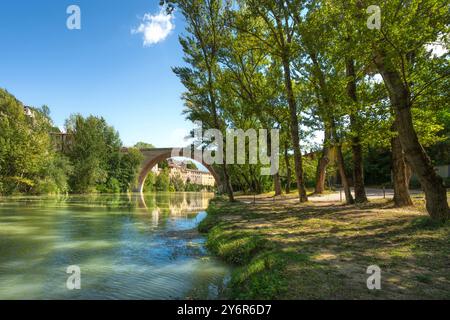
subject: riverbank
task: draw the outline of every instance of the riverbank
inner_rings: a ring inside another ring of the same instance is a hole
[[[374,200],[369,204],[358,206],[347,206],[324,202],[313,202],[306,204],[288,201],[246,203],[242,202],[230,203],[215,198],[210,204],[207,217],[199,227],[199,231],[207,233],[207,246],[210,251],[225,261],[237,265],[229,285],[228,296],[233,299],[450,299],[450,223],[438,226],[429,220],[421,201],[417,201],[415,207],[406,209],[395,209],[390,202],[380,199]],[[381,290],[371,291],[367,289],[367,267],[377,265],[382,269]]]

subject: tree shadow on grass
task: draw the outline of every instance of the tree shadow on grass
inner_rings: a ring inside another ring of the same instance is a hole
[[[329,299],[342,298],[347,299],[362,298],[375,299],[386,298],[401,299],[405,298],[420,299],[450,298],[450,245],[450,225],[436,224],[416,210],[396,210],[390,203],[379,202],[358,206],[319,206],[285,205],[274,208],[269,205],[265,206],[238,205],[233,207],[242,218],[240,222],[229,223],[228,230],[240,230],[242,236],[256,235],[271,245],[269,250],[283,256],[285,262],[284,277],[289,279],[287,287],[281,296],[286,298]],[[366,268],[373,264],[379,265],[383,271],[383,290],[378,292],[369,291],[366,286]],[[265,251],[264,246],[260,250]]]

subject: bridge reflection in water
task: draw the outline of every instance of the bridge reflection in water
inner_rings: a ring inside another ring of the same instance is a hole
[[[137,193],[130,195],[130,199],[134,206],[146,212],[151,213],[155,224],[157,224],[161,215],[186,218],[194,213],[206,210],[209,204],[209,201],[214,197],[214,193],[158,193],[142,194]]]

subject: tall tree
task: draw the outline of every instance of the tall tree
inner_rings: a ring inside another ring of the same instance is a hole
[[[238,30],[252,34],[260,45],[271,54],[272,58],[279,60],[282,67],[284,80],[284,91],[289,109],[289,127],[291,131],[292,146],[294,153],[294,161],[296,178],[300,202],[304,202],[308,201],[303,174],[302,154],[300,144],[300,133],[298,113],[298,104],[293,87],[292,64],[298,48],[294,35],[296,31],[296,23],[293,19],[290,11],[287,6],[285,1],[281,0],[266,0],[260,1],[248,0],[243,2],[249,15],[241,20]],[[297,10],[301,11],[302,7],[300,1],[294,1]],[[247,23],[253,19],[254,23]]]
[[[96,192],[99,185],[107,184],[109,179],[114,178],[118,175],[120,160],[120,149],[122,145],[118,133],[113,128],[108,125],[104,119],[92,116],[85,118],[80,115],[72,115],[66,122],[66,129],[72,138],[71,144],[67,154],[74,167],[74,173],[70,178],[70,184],[72,192],[77,193],[83,193]]]
[[[394,1],[385,4],[381,9],[383,13],[383,24],[381,30],[373,35],[373,40],[371,44],[371,51],[374,64],[384,80],[395,115],[400,142],[404,151],[407,161],[417,176],[425,193],[427,210],[433,219],[442,221],[450,219],[450,211],[447,200],[447,192],[444,186],[442,178],[438,176],[427,153],[419,141],[418,135],[414,126],[412,110],[414,106],[415,96],[421,94],[421,89],[414,86],[414,76],[417,69],[417,59],[425,54],[425,44],[436,41],[442,34],[448,34],[450,30],[450,12],[447,5],[437,0],[429,0],[421,1],[415,0],[406,5],[399,1]]]
[[[353,178],[355,193],[355,203],[363,203],[368,201],[365,189],[364,178],[363,158],[363,154],[360,133],[361,129],[360,122],[361,121],[357,113],[359,101],[357,95],[357,79],[355,69],[355,64],[354,59],[348,58],[346,61],[346,74],[348,78],[347,93],[351,101],[357,106],[352,111],[350,115],[352,134],[352,141],[353,169]]]
[[[57,158],[52,145],[49,134],[52,125],[48,115],[40,109],[28,107],[24,110],[24,105],[13,96],[4,90],[0,88],[0,194],[27,193],[56,193],[65,191],[65,182],[60,175],[60,167],[66,162]]]
[[[183,97],[185,101],[186,109],[189,119],[194,121],[199,120],[209,127],[225,132],[226,127],[221,116],[223,108],[217,88],[217,77],[220,72],[220,67],[218,61],[220,51],[222,47],[223,36],[227,31],[225,27],[223,16],[226,9],[222,1],[216,0],[203,1],[199,0],[179,0],[173,1],[184,16],[186,21],[186,29],[188,36],[179,38],[185,55],[185,59],[191,67],[174,68],[174,72],[178,75],[187,90]],[[225,158],[222,168],[226,189],[230,201],[234,201],[234,195],[226,160]],[[223,149],[219,151],[225,153]]]

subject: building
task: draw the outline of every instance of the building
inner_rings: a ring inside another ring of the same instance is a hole
[[[27,106],[24,106],[24,112],[25,116],[29,117],[30,118],[34,118],[35,116],[33,111],[31,107]]]
[[[188,164],[185,162],[178,162],[172,159],[169,159],[168,162],[170,173],[170,177],[180,177],[185,184],[189,183],[190,184],[199,185],[207,187],[214,187],[216,184],[215,178],[211,173],[199,170],[188,169]],[[154,173],[162,171],[156,166],[152,170]]]
[[[186,169],[185,174],[185,183],[189,183],[198,185],[207,186],[215,186],[215,180],[213,176],[208,172],[206,172],[198,170],[192,170]]]

